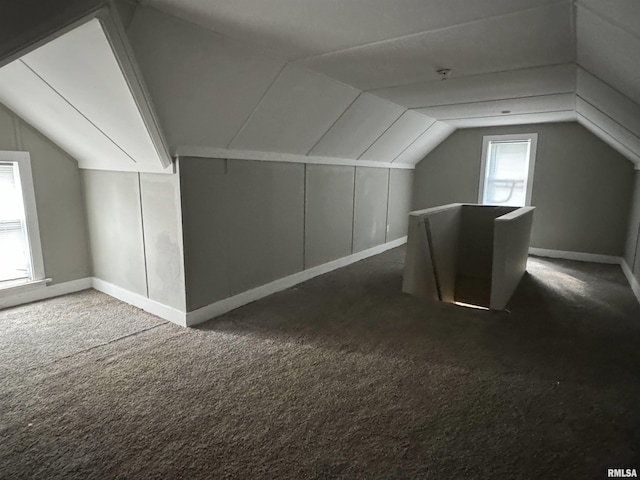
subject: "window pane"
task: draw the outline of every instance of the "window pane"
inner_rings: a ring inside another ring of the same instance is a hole
[[[483,199],[484,204],[519,206],[524,206],[526,202],[527,181],[530,145],[529,141],[516,141],[514,142],[489,142],[485,175],[485,185]]]
[[[30,255],[28,245],[23,201],[18,172],[17,164],[2,162],[0,166],[0,282],[21,279],[30,278]]]

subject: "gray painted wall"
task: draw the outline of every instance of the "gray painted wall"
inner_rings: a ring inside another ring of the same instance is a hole
[[[187,310],[191,311],[278,279],[349,255],[353,253],[405,235],[410,199],[411,171],[404,171],[391,182],[388,169],[196,158],[180,158],[180,165],[187,299]],[[385,235],[388,213],[393,235]]]
[[[184,277],[181,228],[181,212],[178,175],[152,174],[89,170],[83,170],[82,174],[93,264],[93,275],[102,280],[168,306],[184,311],[185,305]]]
[[[52,278],[52,285],[91,276],[91,263],[89,254],[87,228],[85,218],[79,169],[76,161],[42,135],[11,112],[0,105],[0,149],[28,151],[30,153],[44,264],[46,276]]]
[[[539,134],[531,205],[536,207],[531,242],[531,247],[619,256],[623,254],[626,237],[629,208],[634,176],[632,163],[582,127],[573,123],[562,123],[458,130],[419,163],[415,171],[413,206],[415,210],[456,202],[477,203],[483,136],[534,132]]]
[[[640,282],[640,171],[635,171],[635,183],[628,229],[625,252],[625,260],[632,271],[636,279]]]

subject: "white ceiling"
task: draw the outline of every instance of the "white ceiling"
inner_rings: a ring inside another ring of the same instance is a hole
[[[97,19],[93,19],[16,60],[0,68],[0,101],[6,105],[77,159],[81,167],[88,168],[160,172],[171,163],[168,154],[155,144],[150,131],[153,126],[144,121],[140,108],[140,99],[135,98],[131,86],[132,78],[126,78],[121,67],[122,59],[117,58],[102,23]]]
[[[127,15],[127,33],[173,151],[215,149],[239,155],[243,152],[273,152],[317,158],[332,158],[389,163],[415,163],[457,128],[576,120],[640,165],[640,2],[632,0],[261,0],[142,0],[133,15]],[[145,141],[137,141],[136,126],[123,122],[124,128],[108,115],[98,118],[96,113],[112,104],[124,111],[132,107],[88,89],[78,91],[71,81],[58,82],[65,76],[79,75],[72,60],[62,71],[53,72],[59,64],[42,52],[14,66],[14,93],[21,90],[19,77],[30,71],[77,110],[87,119],[133,159],[144,155]],[[452,69],[447,79],[442,81],[435,71],[440,68]],[[101,93],[113,81],[94,78]],[[74,48],[63,48],[60,52],[72,56]],[[90,55],[80,65],[92,62]]]

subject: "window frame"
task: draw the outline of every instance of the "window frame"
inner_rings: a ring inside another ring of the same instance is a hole
[[[25,213],[25,219],[30,257],[30,277],[23,281],[16,281],[0,287],[2,289],[16,287],[35,282],[41,282],[46,279],[43,258],[38,218],[30,156],[29,152],[19,151],[0,151],[0,162],[16,163],[18,168],[20,182]]]
[[[483,136],[480,176],[478,194],[478,204],[485,205],[483,201],[486,178],[486,171],[489,147],[490,142],[530,141],[528,170],[527,175],[525,201],[525,206],[531,206],[532,191],[537,150],[538,133],[524,133],[522,134],[517,134],[495,135]]]

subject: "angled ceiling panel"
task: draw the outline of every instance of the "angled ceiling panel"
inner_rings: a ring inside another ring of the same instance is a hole
[[[310,155],[331,156],[356,159],[382,135],[403,113],[404,109],[397,105],[370,94],[362,93],[349,107],[327,132],[309,153]]]
[[[586,120],[602,131],[606,135],[598,135],[604,140],[611,144],[615,148],[616,143],[621,145],[631,152],[637,157],[640,155],[640,137],[624,127],[611,118],[606,115],[592,105],[579,98],[576,101],[576,110],[579,120]],[[610,137],[615,143],[609,142]]]
[[[438,79],[436,70],[443,67],[452,69],[452,76],[464,76],[545,65],[558,64],[575,61],[574,39],[571,26],[572,14],[570,3],[563,2],[502,17],[496,17],[480,22],[419,34],[307,59],[300,61],[299,65],[319,72],[364,90]]]
[[[94,19],[51,42],[24,56],[21,60],[24,64],[79,111],[94,125],[138,163],[153,164],[157,159],[157,153],[116,59],[107,40],[104,35],[99,21]]]
[[[264,45],[290,60],[347,48],[368,43],[474,21],[551,3],[555,0],[443,0],[344,0],[322,1],[279,0],[275,2],[266,2],[262,0],[241,0],[222,2],[213,2],[206,0],[142,0],[146,4],[151,5],[234,38],[240,38],[252,43]]]
[[[438,120],[450,120],[499,116],[503,114],[510,114],[514,115],[521,114],[554,112],[571,110],[575,109],[575,94],[571,93],[537,96],[500,100],[438,106],[421,108],[415,110]]]
[[[596,118],[594,123],[593,119],[578,112],[577,115],[577,121],[587,129],[610,146],[635,164],[636,170],[640,170],[640,155],[626,145],[619,141],[616,137],[615,129],[609,129],[608,126],[595,123],[599,120]]]
[[[135,161],[91,123],[23,63],[19,61],[15,61],[0,69],[0,101],[32,125],[76,159],[82,168],[104,168],[103,165],[110,165],[112,170],[137,170]]]
[[[236,41],[150,8],[138,7],[129,29],[128,34],[168,139],[172,148],[184,145],[200,145],[224,148],[241,128],[284,65],[283,61],[271,59],[258,49],[251,48]]]
[[[634,34],[618,25],[607,20],[595,14],[586,8],[578,6],[577,13],[577,28],[578,64],[589,72],[611,85],[636,102],[640,104],[640,34]],[[636,13],[633,17],[637,27],[640,21],[640,9],[636,3]]]
[[[374,94],[409,108],[414,108],[515,98],[575,92],[576,76],[576,68],[574,64],[566,64],[556,66],[535,68],[457,78],[418,83],[410,85],[373,90]]]
[[[519,125],[541,123],[552,123],[576,121],[576,114],[573,105],[570,110],[540,113],[514,114],[510,114],[494,116],[447,120],[447,123],[457,128],[472,128],[496,126]]]
[[[627,30],[634,33],[637,37],[639,33],[640,23],[640,10],[637,0],[578,0],[578,5],[586,8],[594,13]]]
[[[239,149],[300,154],[306,154],[332,126],[360,93],[357,89],[345,85],[323,76],[294,67],[288,66],[281,73],[266,94],[248,121],[231,144],[231,148]]]
[[[454,132],[456,128],[444,122],[435,122],[415,141],[394,160],[394,163],[401,163],[414,165],[419,162],[429,153]]]
[[[412,111],[408,110],[388,129],[361,155],[360,159],[365,160],[385,162],[391,162],[399,155],[435,122],[435,120]]]
[[[635,134],[640,136],[640,106],[627,97],[579,67],[577,79],[577,94],[581,99],[590,104],[615,121]]]

